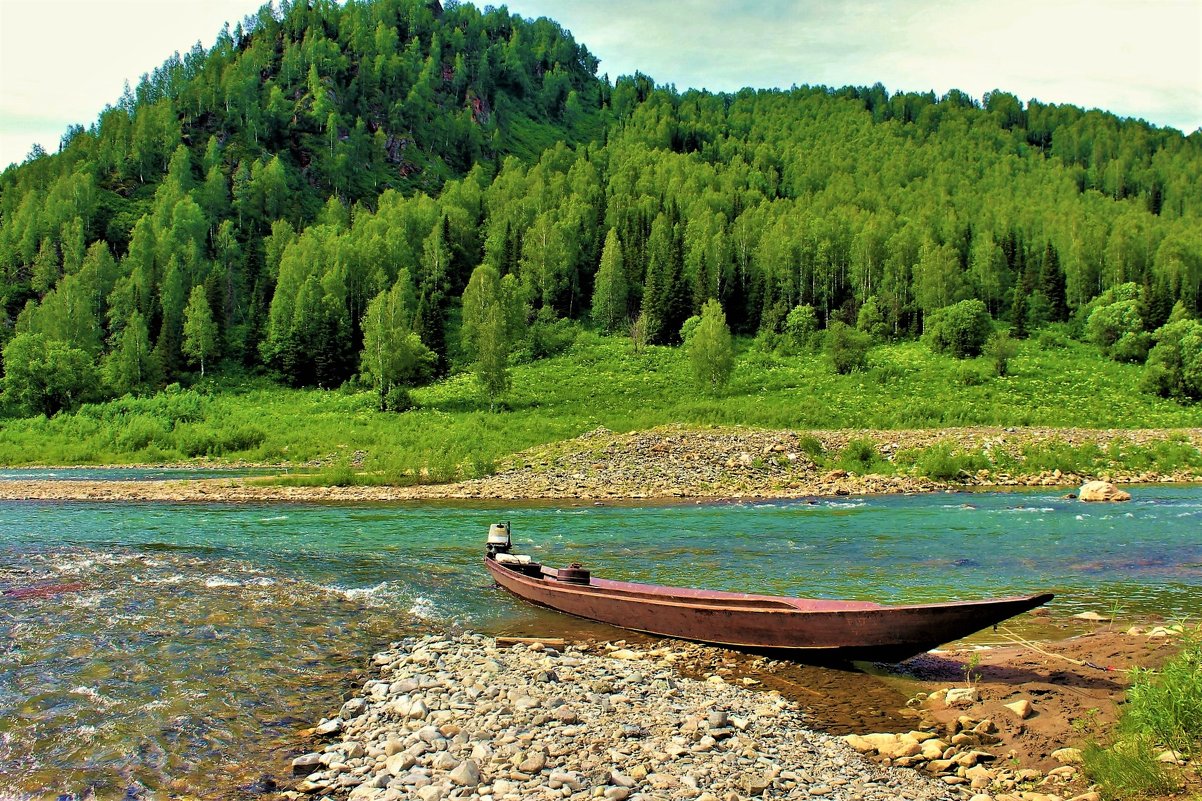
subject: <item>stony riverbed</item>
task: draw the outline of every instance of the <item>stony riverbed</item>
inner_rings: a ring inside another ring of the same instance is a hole
[[[693,799],[700,801],[751,799],[951,799],[962,797],[945,783],[913,771],[881,766],[858,755],[840,738],[810,731],[796,705],[775,693],[755,692],[714,677],[703,681],[683,677],[669,664],[647,660],[628,650],[592,654],[569,645],[563,652],[537,644],[497,648],[491,638],[470,634],[457,637],[430,636],[405,640],[372,658],[375,673],[333,718],[322,720],[313,734],[329,743],[293,763],[300,780],[287,797],[390,801],[394,799],[508,801],[532,799]]]

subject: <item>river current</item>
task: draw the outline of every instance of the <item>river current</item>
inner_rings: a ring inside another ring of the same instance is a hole
[[[334,709],[371,652],[411,632],[466,629],[495,633],[622,637],[623,633],[532,608],[494,588],[480,562],[487,526],[496,519],[512,520],[516,548],[552,565],[579,561],[599,574],[639,581],[791,595],[872,599],[890,603],[976,598],[1048,590],[1058,593],[1051,612],[1058,618],[1089,610],[1120,617],[1198,618],[1202,613],[1202,487],[1142,487],[1131,504],[1085,505],[1052,491],[948,494],[785,502],[615,506],[444,504],[306,506],[0,502],[0,660],[0,796],[70,798],[93,792],[97,798],[254,797],[284,772],[301,730]]]

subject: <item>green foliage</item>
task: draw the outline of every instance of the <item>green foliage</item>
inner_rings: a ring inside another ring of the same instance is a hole
[[[611,228],[607,233],[596,280],[592,304],[592,319],[604,332],[615,332],[623,328],[628,320],[628,290],[625,272],[621,242],[616,231]]]
[[[1183,649],[1158,671],[1137,668],[1132,671],[1132,683],[1127,692],[1119,727],[1120,734],[1147,735],[1160,746],[1178,753],[1188,760],[1202,752],[1202,639],[1198,638],[1201,631],[1183,635]]]
[[[49,417],[62,410],[73,410],[96,392],[98,380],[97,370],[89,354],[58,341],[49,340],[41,334],[17,334],[3,349],[4,378],[3,389],[7,402],[28,414],[41,414]]]
[[[842,375],[867,369],[867,356],[871,343],[869,336],[839,321],[835,321],[827,329],[825,347],[835,373]]]
[[[1103,352],[1119,361],[1142,361],[1147,355],[1149,344],[1146,337],[1141,336],[1144,330],[1144,324],[1141,315],[1141,292],[1135,283],[1127,283],[1108,290],[1093,301],[1085,319],[1085,334],[1088,340],[1099,347]]]
[[[434,373],[437,357],[411,328],[416,312],[413,288],[407,270],[402,270],[392,289],[381,292],[369,303],[362,322],[364,346],[360,360],[360,371],[379,395],[382,410],[401,411],[400,405],[404,399],[401,388],[423,382]]]
[[[499,416],[481,408],[479,380],[469,371],[408,391],[417,407],[402,414],[381,413],[378,393],[281,388],[260,377],[210,394],[174,385],[157,394],[85,405],[74,414],[6,420],[0,430],[0,464],[62,464],[178,462],[189,452],[225,451],[222,458],[265,463],[327,461],[332,453],[364,451],[367,455],[354,480],[382,483],[429,482],[478,475],[524,448],[570,437],[603,426],[621,432],[672,423],[703,426],[736,425],[782,429],[897,429],[971,425],[1083,426],[1093,428],[1196,426],[1196,412],[1173,401],[1131,391],[1140,369],[1102,358],[1094,347],[1074,342],[1066,349],[1041,353],[1033,342],[1021,343],[1024,370],[1004,381],[963,388],[955,377],[959,361],[935,355],[914,341],[879,346],[873,350],[874,369],[894,370],[892,380],[881,384],[865,373],[838,375],[814,357],[764,354],[742,358],[719,402],[679,389],[692,383],[692,369],[683,349],[651,346],[632,354],[628,339],[585,333],[559,356],[511,367],[512,386],[504,396],[507,412]],[[1002,472],[1036,474],[1042,469],[1092,473],[1123,469],[1169,471],[1202,466],[1202,454],[1186,440],[1169,440],[1144,446],[1124,445],[1113,452],[1054,444],[1008,455],[996,451],[980,454]],[[233,451],[221,432],[246,428],[262,430],[267,437],[251,450]],[[803,434],[801,448],[824,467],[834,467],[839,455],[824,453],[820,442]],[[918,454],[873,466],[874,472],[911,472]],[[122,443],[121,434],[138,419],[149,433]]]
[[[985,304],[978,299],[970,299],[937,309],[929,314],[926,320],[924,338],[932,351],[963,359],[979,355],[992,332],[992,322]]]
[[[1082,751],[1085,775],[1099,786],[1104,798],[1117,800],[1143,796],[1155,796],[1172,792],[1179,786],[1170,773],[1168,766],[1156,761],[1156,750],[1148,738],[1144,737],[1126,738],[1107,747],[1094,742],[1088,743]]]
[[[955,371],[955,381],[963,387],[976,387],[984,385],[989,380],[987,375],[974,364],[969,363],[959,365]]]
[[[696,385],[712,393],[716,392],[728,383],[734,366],[734,351],[731,335],[722,306],[715,300],[710,300],[705,303],[696,326],[686,333],[687,323],[681,334],[686,336],[685,346]]]
[[[215,355],[218,339],[218,329],[213,317],[203,285],[196,285],[192,290],[188,304],[184,311],[183,340],[182,351],[200,365],[201,378],[205,373],[205,360]]]
[[[572,345],[579,332],[579,327],[574,321],[563,318],[553,318],[549,309],[540,310],[533,323],[529,326],[526,337],[527,350],[529,358],[534,359],[548,358],[564,352]]]
[[[493,268],[482,264],[474,271],[463,296],[462,329],[465,349],[474,360],[474,369],[480,385],[489,399],[490,407],[495,407],[498,396],[508,390],[511,382],[509,370],[509,357],[522,322],[523,310],[516,284],[510,275],[501,280]]]
[[[839,455],[834,464],[839,468],[862,475],[877,472],[891,472],[891,468],[881,455],[874,441],[870,439],[851,439]]]
[[[794,307],[788,314],[785,321],[785,332],[794,348],[799,351],[810,350],[816,341],[819,328],[817,315],[812,305],[804,304]]]
[[[889,328],[885,315],[880,303],[875,295],[867,298],[857,314],[856,325],[857,329],[869,335],[873,341],[879,342],[887,339]]]
[[[1018,343],[1011,339],[1007,331],[995,331],[987,340],[982,350],[983,355],[990,361],[997,376],[1004,377],[1009,373],[1009,362],[1019,353]]]
[[[1183,318],[1168,323],[1153,334],[1156,344],[1150,351],[1141,381],[1141,388],[1164,397],[1186,400],[1202,400],[1202,323],[1188,318]]]
[[[668,344],[707,300],[719,299],[736,334],[760,333],[767,352],[786,337],[793,353],[815,347],[828,320],[852,320],[873,340],[913,338],[926,315],[966,299],[978,300],[993,318],[1012,320],[1015,339],[1049,321],[1082,332],[1096,311],[1095,333],[1116,358],[1139,360],[1149,343],[1142,331],[1202,310],[1202,143],[1178,132],[1065,105],[1049,106],[993,91],[982,105],[961,94],[890,93],[882,86],[709,93],[660,87],[641,73],[610,83],[596,76],[597,59],[551,19],[528,20],[505,9],[450,3],[439,13],[421,0],[378,0],[360,3],[293,3],[244,21],[243,34],[168,60],[54,155],[42,155],[0,176],[0,319],[15,321],[13,333],[39,334],[85,352],[104,367],[104,393],[139,392],[186,377],[189,356],[208,376],[218,355],[229,382],[242,370],[265,370],[293,387],[340,386],[358,370],[375,381],[379,372],[363,367],[368,306],[407,272],[406,325],[438,359],[431,378],[478,360],[481,327],[455,303],[483,263],[507,286],[505,335],[528,359],[554,359],[575,349],[575,325],[590,313],[602,331],[620,331],[637,311],[636,346]],[[959,382],[952,367],[908,352],[909,365],[875,366],[871,376],[887,393],[913,388],[924,364],[968,397],[926,398],[881,414],[919,421],[998,416],[1005,400],[1018,418],[1048,415],[1045,397],[1029,409],[1005,388]],[[201,357],[188,309],[201,286],[218,336]],[[1186,385],[1161,358],[1148,385],[1180,398]],[[543,315],[529,335],[508,313],[527,303]],[[863,366],[853,347],[840,352],[840,377]],[[1073,371],[1084,392],[1120,373],[1095,378]],[[1132,300],[1134,309],[1101,311]]]
[[[984,454],[959,450],[947,443],[939,443],[921,451],[898,454],[897,461],[902,464],[912,464],[918,474],[940,481],[952,481],[970,477],[980,470],[991,470],[994,466]]]

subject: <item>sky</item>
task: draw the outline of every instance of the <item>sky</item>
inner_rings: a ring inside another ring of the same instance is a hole
[[[510,12],[556,19],[601,60],[600,71],[613,78],[639,70],[663,84],[720,91],[822,84],[834,86],[883,84],[890,90],[945,92],[956,87],[977,98],[996,88],[1029,99],[1104,109],[1189,133],[1202,126],[1202,0],[706,0],[511,0]],[[127,79],[132,84],[175,51],[186,52],[196,41],[210,47],[225,20],[232,24],[257,10],[262,0],[0,0],[0,167],[24,160],[35,142],[54,153],[68,124],[91,125],[105,106],[116,102]]]

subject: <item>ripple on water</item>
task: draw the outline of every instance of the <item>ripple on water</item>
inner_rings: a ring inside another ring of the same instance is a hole
[[[13,790],[43,796],[97,789],[102,797],[120,797],[135,783],[159,791],[175,780],[174,792],[196,798],[235,798],[269,766],[284,767],[297,730],[338,705],[349,667],[359,667],[373,650],[407,633],[462,626],[494,633],[621,639],[628,633],[530,607],[495,589],[479,564],[479,543],[491,520],[514,515],[520,549],[554,565],[578,559],[605,577],[756,592],[912,602],[1053,589],[1057,616],[1118,606],[1131,614],[1195,615],[1202,581],[1202,545],[1195,536],[1202,491],[1170,491],[1125,508],[1083,509],[1042,492],[959,495],[954,503],[940,496],[592,509],[559,510],[541,505],[512,511],[451,506],[315,507],[8,505],[0,519],[0,587],[78,586],[20,600],[0,596],[0,774]],[[213,776],[229,777],[225,786],[213,787]],[[864,699],[853,689],[849,707]]]
[[[229,797],[231,786],[251,780],[278,756],[272,750],[293,737],[298,721],[311,719],[314,710],[337,704],[338,680],[331,680],[330,669],[357,663],[363,654],[399,635],[412,608],[432,616],[434,608],[385,585],[341,591],[284,575],[263,575],[263,570],[237,561],[157,552],[152,561],[135,552],[109,554],[78,550],[26,554],[20,572],[0,563],[0,586],[72,576],[83,580],[81,591],[4,606],[9,617],[0,686],[0,771],[14,790],[36,793],[81,793],[91,787],[102,796],[124,793],[133,781],[151,788],[171,785],[203,799]],[[214,788],[214,770],[220,765],[232,784]]]

